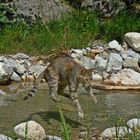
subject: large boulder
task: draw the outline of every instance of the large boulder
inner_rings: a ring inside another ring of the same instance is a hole
[[[64,14],[71,11],[71,8],[64,2],[60,0],[44,0],[40,1],[36,0],[15,0],[14,3],[14,4],[17,9],[17,13],[20,14],[24,15],[24,17],[28,17],[26,19],[30,20],[31,19],[32,21],[36,20],[37,17],[41,17],[44,21],[47,21],[51,19],[55,19],[59,18]],[[29,16],[31,18],[28,18]]]
[[[125,68],[121,70],[116,74],[112,74],[109,79],[106,79],[105,82],[106,82],[118,85],[134,86],[139,86],[140,84],[140,73],[137,72],[131,69],[127,69]]]
[[[27,121],[29,122],[25,122],[18,125],[14,128],[15,133],[22,139],[25,139],[26,138],[30,140],[44,140],[42,139],[46,138],[45,129],[44,131],[43,127],[34,121]]]
[[[140,52],[140,33],[134,32],[128,32],[130,33],[126,33],[124,37],[124,48],[129,47],[130,47],[137,52]]]
[[[5,85],[3,84],[8,84],[10,81],[10,76],[12,75],[13,71],[12,67],[7,64],[0,62],[0,84]]]
[[[107,70],[105,71],[113,73],[111,72],[115,71],[118,71],[122,69],[122,63],[123,61],[121,55],[117,53],[110,53],[109,61],[108,62],[107,66]]]

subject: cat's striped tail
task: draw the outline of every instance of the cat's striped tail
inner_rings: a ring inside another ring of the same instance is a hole
[[[44,70],[34,81],[33,87],[27,95],[27,96],[24,97],[23,100],[27,100],[27,99],[36,95],[38,88],[39,83],[44,76]]]

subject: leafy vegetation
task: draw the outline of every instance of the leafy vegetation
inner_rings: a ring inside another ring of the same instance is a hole
[[[62,110],[60,106],[60,103],[59,105],[60,118],[61,120],[62,128],[64,136],[64,140],[70,140],[71,139],[70,137],[71,135],[70,136],[71,132],[70,134],[70,129],[68,125],[66,124],[64,116]]]
[[[117,15],[111,18],[106,19],[102,19],[98,17],[98,13],[91,12],[82,10],[77,10],[72,13],[68,15],[63,16],[60,20],[53,20],[45,24],[41,21],[31,25],[21,21],[17,17],[12,20],[6,18],[7,14],[5,12],[1,12],[0,17],[0,25],[4,26],[0,26],[0,54],[14,54],[18,52],[22,52],[26,53],[30,55],[43,55],[48,53],[54,49],[77,48],[82,48],[88,46],[86,45],[95,40],[102,40],[107,42],[115,39],[121,42],[125,33],[133,31],[140,32],[140,13],[135,13],[128,11],[122,11]],[[7,24],[2,25],[2,22]]]

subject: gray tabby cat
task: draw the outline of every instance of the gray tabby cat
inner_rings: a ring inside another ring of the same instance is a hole
[[[27,99],[27,98],[35,95],[37,91],[39,81],[43,78],[44,78],[47,83],[48,83],[50,96],[51,99],[56,102],[60,102],[59,94],[63,94],[63,91],[66,86],[70,87],[69,88],[69,98],[72,100],[76,107],[79,117],[83,118],[84,116],[84,114],[81,106],[78,100],[77,93],[77,89],[80,82],[83,86],[84,86],[85,90],[89,93],[92,99],[96,104],[97,102],[97,100],[95,96],[92,92],[92,89],[90,83],[92,75],[91,70],[88,70],[84,68],[80,65],[75,62],[71,57],[67,56],[61,56],[53,59],[53,60],[40,76],[35,80],[33,88],[29,94],[23,99]]]

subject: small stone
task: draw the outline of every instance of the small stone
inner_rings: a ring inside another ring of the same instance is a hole
[[[109,76],[109,74],[107,72],[103,71],[103,79],[107,79]]]
[[[79,138],[83,138],[88,136],[88,132],[86,131],[82,132],[84,131],[80,132],[79,137]]]
[[[72,50],[69,52],[74,53],[81,55],[83,55],[83,51],[79,49],[70,49]]]
[[[98,74],[94,74],[93,72],[92,77],[92,79],[96,81],[98,81],[99,79],[99,81],[103,80],[102,76]]]
[[[120,52],[121,51],[123,51],[123,49],[119,43],[115,40],[112,41],[108,43],[110,44],[108,44],[110,48],[116,50]]]
[[[10,79],[16,82],[22,81],[21,80],[21,79],[19,75],[14,72],[13,72],[11,76],[10,75]]]
[[[62,140],[60,137],[56,136],[47,135],[46,138],[48,140]]]
[[[5,95],[6,93],[4,91],[0,90],[0,95]]]

